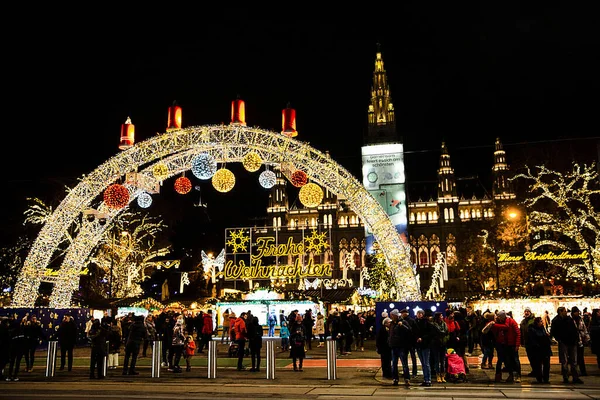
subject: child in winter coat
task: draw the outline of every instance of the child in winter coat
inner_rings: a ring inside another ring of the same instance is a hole
[[[196,346],[195,342],[192,336],[191,335],[187,337],[187,338],[184,349],[184,357],[186,361],[186,372],[190,372],[191,370],[191,361],[194,354],[195,354]]]
[[[281,346],[282,352],[290,350],[289,349],[289,330],[286,321],[283,321],[281,326],[280,329],[280,336],[282,340],[281,342]]]

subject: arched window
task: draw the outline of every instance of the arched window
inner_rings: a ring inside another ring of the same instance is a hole
[[[432,250],[431,253],[431,264],[434,265],[436,263],[438,255],[438,252],[436,250]]]
[[[416,251],[414,250],[413,249],[410,253],[411,264],[414,265],[418,264],[417,263],[416,256]]]
[[[428,265],[428,255],[426,251],[427,250],[422,249],[420,252],[419,257],[419,265]]]
[[[449,209],[450,216],[450,220],[453,221],[454,219],[454,209],[452,208]]]
[[[446,222],[449,220],[449,213],[448,208],[444,208],[444,218]]]
[[[415,214],[411,212],[410,217],[410,221],[414,222],[415,220]]]

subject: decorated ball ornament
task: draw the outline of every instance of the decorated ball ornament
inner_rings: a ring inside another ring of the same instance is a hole
[[[305,172],[301,170],[295,170],[297,171],[293,172],[290,179],[292,184],[297,187],[301,187],[307,184],[308,180],[308,178]]]
[[[225,168],[221,168],[215,172],[212,178],[212,184],[215,189],[220,192],[224,193],[230,191],[234,187],[235,183],[235,175],[229,170]]]
[[[320,186],[314,183],[307,183],[306,185],[302,186],[299,192],[299,198],[302,204],[306,207],[317,207],[321,202],[323,198],[323,191]]]
[[[182,177],[177,178],[174,184],[174,188],[177,193],[182,194],[186,194],[190,192],[192,188],[192,184],[190,180],[186,177],[182,176]]]
[[[127,206],[129,202],[130,197],[127,188],[120,184],[112,184],[105,190],[103,198],[105,203],[107,207],[118,210],[123,208]]]
[[[259,179],[259,183],[263,188],[268,189],[272,188],[275,185],[276,181],[276,175],[273,171],[269,170],[265,170],[260,174]]]
[[[258,154],[254,152],[250,152],[245,155],[243,159],[242,164],[247,171],[251,172],[255,172],[259,170],[262,165],[263,161],[259,154]]]
[[[208,180],[214,175],[217,170],[217,162],[211,154],[207,153],[201,153],[196,156],[192,159],[192,163],[191,170],[194,176],[200,179],[204,180]]]
[[[137,202],[140,208],[148,208],[152,205],[153,200],[150,194],[146,192],[142,192],[137,198]]]
[[[168,178],[169,174],[169,172],[168,168],[165,164],[161,162],[162,163],[158,163],[153,167],[152,172],[153,175],[157,180],[162,181]]]

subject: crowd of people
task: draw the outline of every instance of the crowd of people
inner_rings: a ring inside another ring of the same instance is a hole
[[[411,379],[417,376],[416,356],[420,360],[423,376],[422,386],[432,386],[432,375],[440,383],[459,380],[466,381],[469,368],[468,358],[479,345],[482,355],[480,368],[495,370],[494,382],[520,383],[522,370],[519,355],[519,348],[524,346],[531,369],[528,376],[536,379],[532,383],[549,384],[550,358],[553,354],[553,344],[557,345],[563,383],[583,384],[581,377],[587,375],[584,357],[584,347],[590,346],[600,369],[600,310],[595,309],[590,313],[586,308],[582,314],[577,306],[568,311],[565,307],[558,307],[556,315],[551,321],[547,313],[541,317],[535,317],[530,308],[526,308],[520,320],[509,311],[501,310],[483,312],[467,307],[456,310],[448,309],[445,313],[417,310],[416,318],[410,317],[408,309],[402,310],[395,309],[382,315],[382,324],[376,339],[377,351],[380,355],[383,378],[393,379],[393,385],[398,385],[400,378],[398,368],[399,360],[405,385],[411,385]],[[409,354],[412,360],[412,372],[408,360]],[[463,360],[457,367],[454,359]],[[503,373],[507,373],[507,378],[503,381]]]
[[[527,307],[522,317],[513,316],[509,310],[483,311],[468,307],[433,313],[427,310],[418,310],[415,317],[411,317],[408,309],[396,309],[382,313],[380,326],[376,327],[375,309],[364,312],[331,310],[327,316],[309,309],[301,314],[297,309],[286,315],[282,310],[278,318],[271,312],[264,327],[250,310],[239,315],[228,309],[223,314],[221,342],[229,344],[229,354],[237,357],[237,370],[245,370],[244,357],[251,358],[250,372],[260,371],[263,335],[276,336],[275,326],[278,319],[282,352],[289,352],[294,371],[302,372],[306,352],[312,350],[313,341],[320,347],[324,346],[326,337],[331,336],[336,342],[339,355],[344,356],[356,351],[364,351],[365,340],[373,340],[381,361],[382,375],[398,386],[401,374],[406,386],[417,376],[419,359],[423,378],[422,386],[431,386],[434,379],[438,382],[467,380],[469,372],[468,358],[479,347],[481,354],[481,369],[495,369],[494,382],[517,383],[521,381],[520,347],[524,347],[531,369],[527,376],[535,378],[534,383],[549,383],[550,358],[556,344],[564,383],[583,383],[581,377],[587,375],[583,354],[585,346],[590,346],[600,369],[600,309],[589,312],[585,309],[559,307],[552,321],[547,312],[542,316],[536,316]],[[145,357],[155,341],[161,342],[161,366],[174,373],[180,373],[184,370],[180,365],[184,358],[187,372],[191,371],[193,356],[204,351],[218,330],[212,310],[195,314],[169,311],[147,316],[130,314],[115,318],[106,313],[99,320],[91,316],[85,325],[85,335],[90,348],[90,379],[104,379],[104,360],[108,362],[107,369],[122,368],[122,375],[138,375],[136,368],[138,357]],[[21,319],[3,318],[0,324],[0,369],[6,381],[18,381],[21,361],[25,358],[25,372],[32,372],[36,350],[45,338],[41,325],[34,314]],[[72,316],[66,313],[56,332],[60,350],[60,370],[73,369],[73,352],[78,340],[78,328]],[[124,354],[122,366],[118,365],[120,354]]]

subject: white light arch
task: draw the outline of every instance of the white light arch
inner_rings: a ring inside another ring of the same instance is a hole
[[[381,206],[354,176],[328,156],[305,143],[272,131],[242,126],[208,125],[191,127],[165,133],[146,140],[112,157],[88,175],[82,177],[79,184],[71,190],[44,225],[27,256],[16,286],[11,307],[33,307],[43,278],[45,269],[67,230],[73,223],[108,186],[129,172],[136,171],[151,176],[151,164],[160,160],[168,166],[170,178],[190,169],[192,159],[197,153],[208,152],[214,155],[218,162],[241,162],[246,154],[251,151],[258,153],[266,164],[275,165],[283,163],[289,163],[306,172],[311,180],[339,196],[343,196],[355,213],[359,215],[375,236],[381,247],[396,283],[396,291],[400,300],[417,300],[421,298],[419,284],[408,259],[407,248],[402,242],[394,226]],[[52,308],[70,308],[72,293],[78,289],[80,272],[87,258],[110,224],[102,225],[96,223],[85,223],[71,244],[60,268],[58,275],[52,279],[54,286],[50,302]],[[130,201],[134,201],[142,190],[128,185]],[[111,220],[122,210],[112,210],[102,206],[99,211],[106,213]]]

